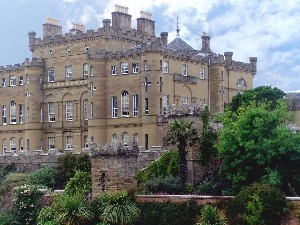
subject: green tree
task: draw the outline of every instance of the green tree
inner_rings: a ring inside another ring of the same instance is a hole
[[[51,166],[47,165],[29,175],[26,182],[28,183],[26,184],[37,185],[41,185],[46,186],[51,189],[53,189],[55,182],[55,174],[54,170]]]
[[[74,177],[70,179],[65,188],[65,193],[69,195],[81,194],[85,194],[90,193],[92,189],[92,185],[91,174],[87,172],[79,171],[77,171],[74,176]]]
[[[140,211],[135,202],[132,201],[126,192],[116,192],[116,193],[109,195],[103,194],[107,196],[102,197],[104,204],[100,210],[101,214],[100,218],[105,222],[120,225],[124,225],[131,224],[138,219],[140,212]]]
[[[231,194],[237,193],[243,186],[247,186],[255,182],[262,182],[282,188],[286,191],[288,191],[287,185],[290,184],[299,190],[299,174],[292,168],[299,168],[300,158],[300,135],[291,133],[284,123],[287,118],[287,103],[283,100],[278,100],[275,106],[272,102],[264,101],[259,104],[254,102],[240,106],[236,112],[227,111],[222,118],[223,125],[223,129],[220,133],[218,145],[218,149],[222,162],[222,170],[225,174],[227,178],[232,184]]]
[[[272,102],[272,106],[276,105],[277,100],[282,99],[285,95],[285,93],[281,90],[276,87],[272,88],[271,86],[259,86],[255,88],[250,90],[245,91],[241,94],[237,94],[237,95],[233,97],[231,102],[226,109],[235,112],[239,109],[238,108],[244,104],[249,104],[254,101],[257,105],[258,104],[263,101],[267,101]]]
[[[199,141],[198,132],[195,126],[193,121],[189,120],[183,118],[179,120],[175,119],[169,126],[168,125],[166,138],[169,144],[173,145],[176,144],[178,148],[179,156],[180,172],[181,182],[183,191],[185,187],[185,183],[187,182],[187,162],[186,158],[188,147],[190,147],[195,146],[198,142]]]

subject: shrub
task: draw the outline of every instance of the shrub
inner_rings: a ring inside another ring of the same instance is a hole
[[[231,224],[237,225],[241,224],[260,225],[280,225],[283,217],[287,208],[287,203],[284,194],[278,189],[265,184],[252,184],[252,185],[242,190],[238,194],[233,200],[229,206],[227,212],[227,216]]]
[[[21,186],[25,184],[28,177],[28,174],[22,173],[10,173],[6,176],[5,183],[5,184],[10,185],[12,187],[16,187]]]
[[[224,216],[220,213],[216,206],[209,205],[205,205],[201,211],[200,220],[200,221],[199,225],[226,225],[226,220]]]
[[[81,194],[85,194],[91,192],[92,188],[92,182],[90,173],[87,172],[77,171],[73,178],[70,179],[65,188],[65,193],[69,195]]]
[[[37,221],[37,225],[43,225],[47,224],[49,225],[53,224],[53,225],[57,224],[55,222],[55,212],[54,207],[50,206],[49,207],[45,207],[41,209],[38,215]]]
[[[53,189],[55,182],[55,174],[54,170],[51,166],[47,165],[29,175],[29,176],[26,182],[27,184],[36,185],[42,185],[47,187],[51,189]]]
[[[13,214],[8,212],[3,211],[1,212],[0,213],[0,224],[3,225],[19,225],[19,223],[16,218]]]
[[[16,189],[16,199],[14,203],[14,210],[17,217],[18,218],[21,225],[34,224],[36,223],[37,217],[41,207],[40,204],[40,197],[42,196],[42,192],[39,191],[36,186],[35,186],[24,185]]]
[[[144,186],[144,190],[146,194],[162,193],[171,194],[179,194],[183,191],[182,188],[181,184],[180,179],[179,177],[159,177],[157,178],[153,178],[147,182],[146,182]]]

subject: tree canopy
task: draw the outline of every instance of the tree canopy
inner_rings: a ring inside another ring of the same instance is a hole
[[[237,193],[243,186],[247,186],[255,182],[260,182],[265,183],[282,188],[285,192],[289,192],[289,185],[297,191],[300,191],[299,185],[300,181],[298,173],[294,168],[299,168],[300,160],[300,135],[291,133],[284,123],[287,118],[287,113],[288,109],[287,104],[284,100],[278,100],[275,105],[272,101],[263,101],[259,104],[255,101],[244,103],[238,107],[236,112],[228,110],[223,116],[222,120],[224,128],[219,135],[218,149],[222,162],[222,170],[232,185],[231,194]]]

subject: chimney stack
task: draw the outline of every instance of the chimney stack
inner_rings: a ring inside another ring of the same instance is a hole
[[[204,31],[201,37],[202,39],[202,45],[201,52],[206,53],[211,53],[210,45],[210,41],[211,37],[205,32]]]
[[[47,23],[43,24],[43,38],[50,36],[62,34],[62,28],[59,24],[59,20],[58,19],[50,18],[46,18],[46,22]]]
[[[112,26],[113,28],[117,28],[125,31],[130,30],[131,30],[131,18],[132,16],[128,14],[128,7],[121,6],[116,4],[115,7],[115,12],[112,12]]]
[[[137,19],[137,30],[143,32],[147,33],[153,36],[155,36],[155,21],[152,20],[152,14],[147,12],[141,11],[140,12],[140,18]]]
[[[163,46],[167,46],[168,42],[168,32],[161,32],[160,36],[161,38],[161,42]]]

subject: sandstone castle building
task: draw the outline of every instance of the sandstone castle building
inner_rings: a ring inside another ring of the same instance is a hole
[[[247,63],[233,61],[233,52],[226,52],[222,55],[212,52],[210,46],[211,37],[206,33],[199,34],[199,41],[202,40],[202,47],[199,51],[194,49],[180,38],[179,33],[174,40],[168,41],[168,32],[162,32],[157,36],[154,21],[149,13],[143,11],[137,21],[136,29],[131,28],[132,18],[126,7],[116,5],[111,19],[104,19],[102,28],[86,31],[83,25],[73,23],[73,29],[63,35],[59,20],[48,18],[43,26],[43,38],[37,37],[35,32],[29,32],[29,48],[33,57],[13,66],[0,66],[1,81],[0,88],[1,99],[0,103],[1,115],[0,129],[1,153],[3,155],[36,151],[45,153],[49,152],[64,151],[78,152],[88,150],[92,142],[109,143],[127,146],[141,146],[146,150],[153,146],[163,146],[167,118],[171,116],[182,115],[182,112],[194,113],[207,103],[211,113],[223,111],[226,104],[230,102],[233,96],[245,90],[253,88],[253,78],[256,72],[257,57],[250,57]]]

